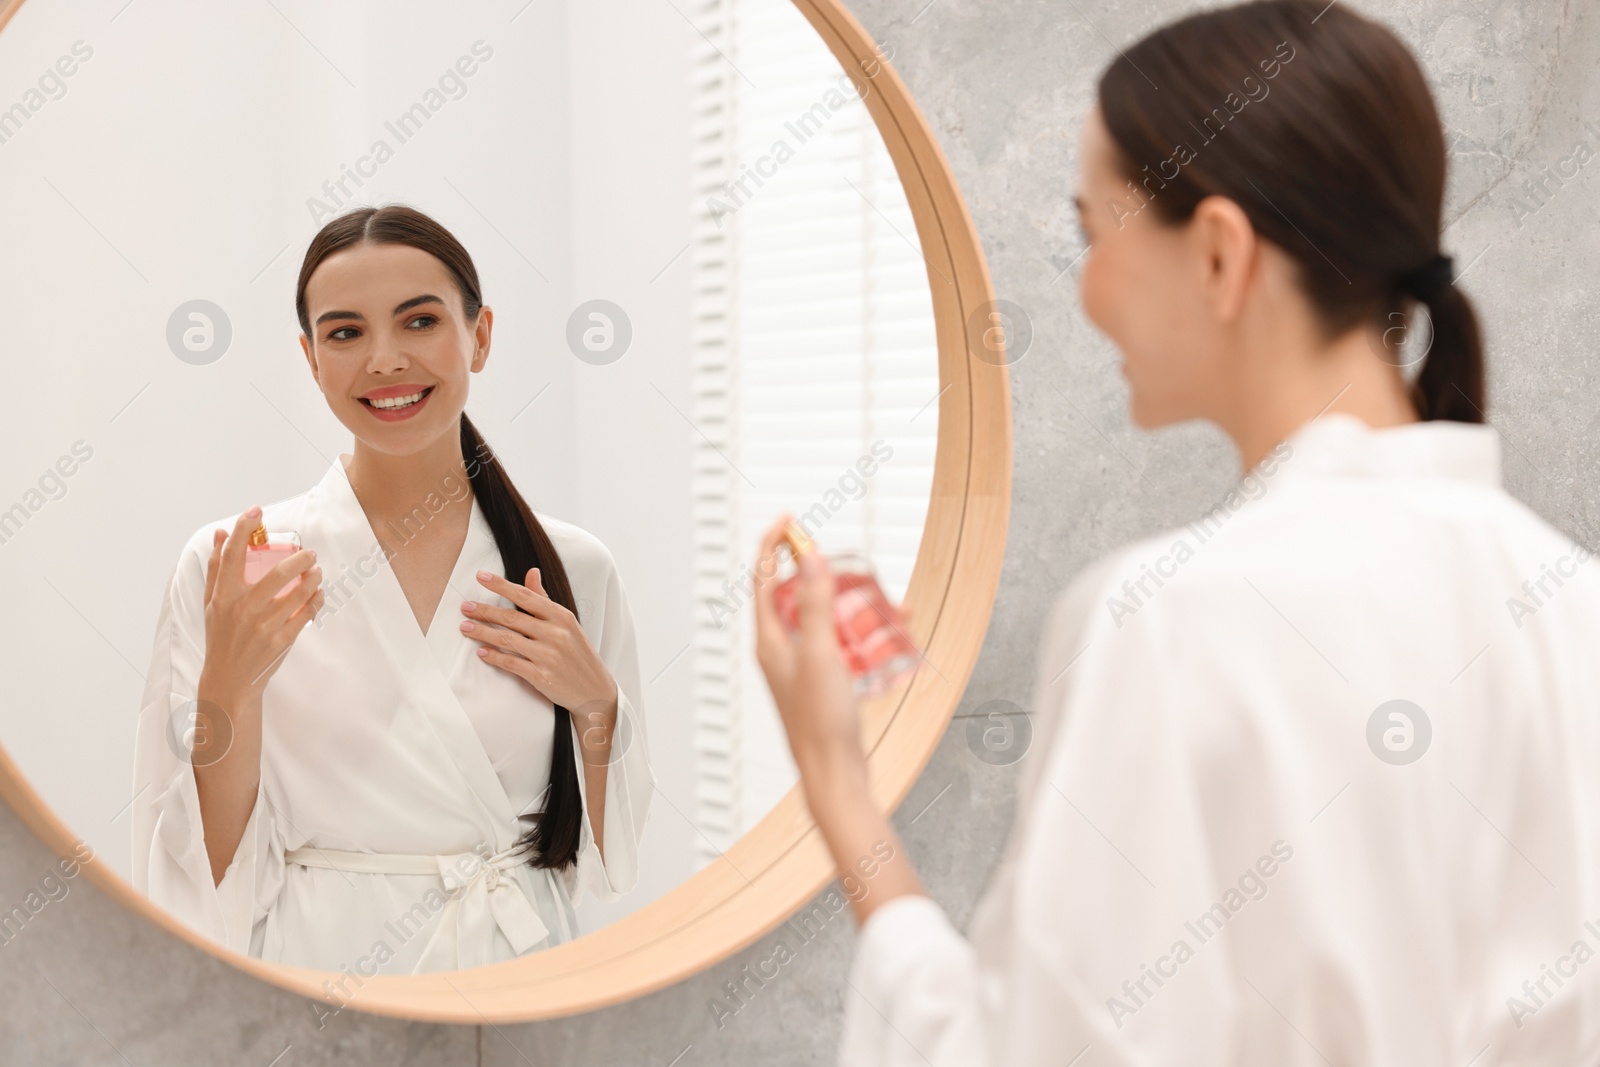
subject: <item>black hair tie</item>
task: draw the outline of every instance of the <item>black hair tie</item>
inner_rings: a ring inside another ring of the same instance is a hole
[[[1432,305],[1443,291],[1451,284],[1454,276],[1452,257],[1442,254],[1437,254],[1429,261],[1401,275],[1399,281],[1401,289],[1425,304]]]

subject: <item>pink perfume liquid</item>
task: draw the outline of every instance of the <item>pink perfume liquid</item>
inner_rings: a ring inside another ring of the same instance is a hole
[[[267,533],[263,527],[258,527],[251,537],[251,543],[247,544],[244,562],[244,580],[249,584],[256,584],[268,570],[300,550],[301,545],[297,534],[291,531],[279,533]],[[274,599],[287,595],[297,582],[292,580],[285,583]]]
[[[902,611],[888,601],[865,559],[847,552],[828,559],[835,578],[834,608],[836,633],[859,695],[870,696],[891,689],[917,668],[921,657],[904,630],[908,621]],[[798,629],[798,573],[782,581],[774,590],[775,605],[785,626],[792,632]]]

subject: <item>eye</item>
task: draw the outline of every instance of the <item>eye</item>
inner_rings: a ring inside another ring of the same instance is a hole
[[[436,316],[429,314],[425,314],[419,316],[408,323],[407,328],[410,329],[415,327],[430,328],[439,321]]]
[[[354,331],[356,327],[342,327],[334,330],[329,333],[327,337],[328,341],[341,341],[348,340],[351,338],[339,336],[349,331]]]

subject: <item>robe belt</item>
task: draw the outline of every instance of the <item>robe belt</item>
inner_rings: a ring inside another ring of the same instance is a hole
[[[437,875],[449,892],[439,923],[412,973],[484,966],[494,962],[493,931],[497,926],[519,956],[547,937],[549,931],[519,882],[510,872],[527,861],[527,855],[510,849],[486,857],[471,851],[441,855],[357,852],[308,846],[286,851],[285,862],[311,867],[358,873]]]

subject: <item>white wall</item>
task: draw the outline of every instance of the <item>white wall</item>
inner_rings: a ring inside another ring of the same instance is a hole
[[[572,306],[597,297],[620,305],[633,323],[632,345],[620,360],[602,367],[574,361],[573,395],[581,417],[574,431],[577,520],[613,548],[638,625],[642,682],[657,788],[641,852],[639,887],[623,901],[580,907],[579,920],[586,929],[639,907],[680,883],[692,870],[693,753],[691,747],[690,654],[692,556],[689,488],[694,430],[679,413],[689,411],[689,260],[683,251],[689,240],[689,61],[691,28],[669,3],[567,1],[571,99],[572,217]]]

